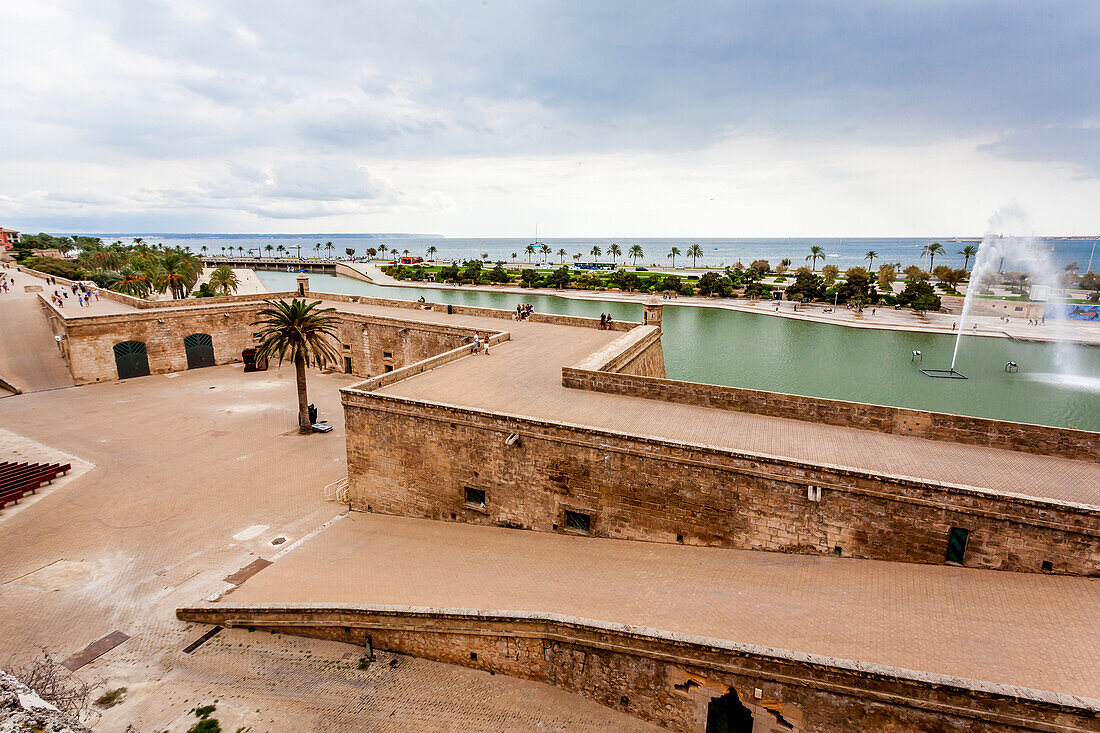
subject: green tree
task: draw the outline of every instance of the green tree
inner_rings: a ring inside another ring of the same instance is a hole
[[[571,280],[571,276],[567,267],[563,266],[555,270],[547,278],[547,285],[552,287],[561,288],[565,288],[569,286]]]
[[[822,247],[817,245],[810,246],[810,255],[806,256],[805,260],[810,261],[812,260],[812,265],[811,270],[816,270],[816,260],[826,256]]]
[[[644,257],[644,252],[642,247],[638,244],[633,244],[629,249],[629,256],[633,259],[633,263],[636,267],[638,257]]]
[[[706,272],[700,279],[698,287],[699,293],[705,296],[710,295],[716,295],[724,297],[729,297],[732,293],[732,281],[727,277],[714,272]]]
[[[334,244],[329,240],[325,245],[325,249],[329,258],[330,258],[335,248]]]
[[[617,256],[621,256],[622,252],[621,248],[616,243],[612,243],[608,249],[608,253],[612,258],[614,264]]]
[[[560,248],[557,253],[560,258],[560,263],[564,265],[564,258],[568,253],[564,248]]]
[[[761,260],[752,261],[749,269],[756,271],[756,279],[761,279],[771,271],[770,263],[766,260]]]
[[[429,260],[434,261],[434,256],[438,250],[433,244],[425,250]]]
[[[968,269],[969,260],[976,257],[979,247],[975,245],[966,245],[956,254],[962,254],[964,257],[964,270]]]
[[[878,281],[883,290],[892,291],[892,284],[896,279],[896,271],[892,264],[880,264],[878,271]]]
[[[488,276],[490,281],[496,283],[506,283],[509,281],[509,277],[505,269],[502,265],[498,265],[490,271]]]
[[[212,271],[208,281],[210,289],[216,293],[222,295],[228,295],[236,292],[239,286],[239,280],[235,272],[229,267],[223,264],[218,266]]]
[[[927,245],[922,248],[921,257],[928,256],[930,261],[929,268],[929,272],[934,271],[934,258],[939,255],[945,254],[944,247],[939,242],[934,242]]]
[[[665,257],[672,259],[672,265],[675,269],[675,258],[681,255],[680,251],[677,247],[673,246],[670,250],[669,254]]]
[[[542,244],[539,249],[539,251],[544,257],[552,254],[552,250],[550,246],[546,244]]]
[[[258,311],[259,319],[250,325],[259,327],[258,338],[260,342],[255,356],[259,360],[275,357],[282,363],[287,357],[295,364],[299,431],[305,435],[312,430],[309,418],[306,373],[307,366],[313,365],[319,368],[338,362],[338,354],[334,344],[337,338],[339,319],[334,314],[335,308],[319,308],[321,301],[307,303],[303,298],[289,301],[265,301],[267,307]]]
[[[353,258],[355,254],[355,249],[351,247],[345,248],[345,250],[346,255],[350,258]]]
[[[786,288],[786,293],[788,300],[797,301],[818,300],[823,296],[825,288],[823,279],[812,272],[807,272],[802,268],[795,274],[795,282]]]
[[[595,258],[598,263],[599,258],[602,254],[602,249],[598,246],[593,246],[589,253]]]
[[[380,244],[378,249],[381,254],[383,259],[385,259],[385,254],[388,250],[389,249],[387,245],[383,243],[381,244]]]
[[[687,256],[692,257],[692,267],[695,268],[697,258],[702,257],[704,254],[700,245],[696,243],[691,245],[687,250]]]
[[[873,263],[874,259],[878,258],[879,254],[877,251],[872,250],[865,253],[864,259],[869,260],[868,271],[873,270]]]
[[[831,286],[835,281],[839,273],[839,269],[836,265],[828,264],[822,267],[822,276],[826,285],[827,286]]]
[[[877,298],[877,292],[874,287],[870,273],[864,267],[851,267],[845,273],[845,281],[838,287],[836,292],[837,302],[850,302],[865,303],[874,302]]]
[[[903,291],[898,296],[898,303],[903,306],[910,306],[919,311],[934,310],[939,310],[941,306],[940,298],[936,296],[930,284],[922,280],[911,280],[906,285]]]
[[[286,251],[286,247],[282,244],[279,244],[276,248],[279,257],[282,258]]]
[[[525,254],[529,256],[533,261],[533,255],[537,252],[537,248],[535,244],[528,244],[524,249]]]

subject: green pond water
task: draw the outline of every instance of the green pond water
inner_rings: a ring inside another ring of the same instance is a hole
[[[934,379],[921,374],[919,367],[948,369],[956,339],[949,335],[853,328],[714,308],[665,305],[662,344],[669,378],[1022,422],[1100,430],[1100,348],[1021,342],[1001,338],[963,336],[956,367],[968,380]],[[424,289],[380,286],[345,277],[310,274],[312,291],[416,300],[423,295],[427,301],[509,309],[521,302],[531,303],[537,312],[596,317],[608,311],[617,319],[641,321],[641,304],[571,299],[552,295],[486,292],[455,288]],[[260,271],[258,275],[271,291],[295,290],[295,273]],[[1072,361],[1074,376],[1063,376],[1058,365]],[[1018,362],[1019,373],[1005,373],[1005,361]],[[923,351],[923,362],[912,362],[912,350]]]

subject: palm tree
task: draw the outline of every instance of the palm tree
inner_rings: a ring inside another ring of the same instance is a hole
[[[969,258],[976,257],[979,248],[975,245],[966,245],[957,253],[964,255],[964,270],[968,268]]]
[[[557,253],[558,255],[561,259],[561,264],[564,264],[564,259],[565,257],[568,253],[567,252],[564,248],[560,248]]]
[[[288,357],[295,364],[298,407],[299,432],[305,434],[312,430],[309,418],[306,378],[306,367],[312,365],[320,368],[337,362],[338,356],[334,343],[337,337],[338,322],[334,308],[318,308],[322,301],[306,302],[303,298],[289,301],[265,301],[269,306],[258,311],[259,319],[251,325],[260,327],[257,337],[260,342],[256,354],[257,361],[276,356],[281,364]]]
[[[812,260],[812,270],[816,270],[816,260],[820,258],[824,259],[825,255],[822,246],[813,245],[810,249],[811,254],[804,259],[808,260]]]
[[[694,268],[696,264],[696,257],[703,257],[703,250],[699,244],[694,244],[689,247],[687,251],[687,255],[691,257],[693,263],[692,267]]]
[[[208,249],[206,245],[202,245],[200,249],[202,253],[204,256]]]
[[[670,251],[667,257],[672,259],[672,265],[675,269],[675,258],[681,254],[680,250],[677,247],[673,246]]]
[[[929,267],[929,273],[933,270],[934,257],[945,253],[944,247],[939,242],[935,242],[923,247],[921,254],[922,259],[926,253],[929,257],[930,262]]]
[[[637,259],[640,257],[644,257],[644,252],[642,247],[638,244],[635,244],[630,247],[628,255],[633,258],[633,264],[636,266]]]
[[[279,258],[282,258],[286,250],[285,246],[283,244],[279,244],[276,248]]]
[[[539,249],[540,254],[543,255],[544,258],[552,254],[552,250],[550,246],[546,244],[542,244]]]
[[[325,245],[325,249],[328,254],[328,257],[331,259],[332,254],[335,249],[335,247],[331,241],[327,241]]]
[[[528,244],[524,249],[525,254],[533,258],[533,255],[536,253],[537,249],[534,244]]]
[[[134,245],[142,245],[144,241],[142,237],[134,237],[133,240]]]
[[[590,254],[594,256],[597,262],[599,261],[599,258],[602,254],[602,249],[598,246],[593,246],[591,250],[590,249]]]
[[[383,244],[380,244],[378,249],[381,254],[383,259],[385,259],[385,254],[388,249],[387,245]]]
[[[406,257],[408,257],[410,250],[406,248],[406,249],[403,250],[403,255]]]
[[[608,253],[612,258],[614,264],[616,257],[621,255],[622,251],[620,247],[616,243],[612,243],[608,249]]]
[[[125,294],[137,297],[144,297],[149,291],[148,281],[145,275],[134,269],[129,267],[123,267],[119,272],[118,280],[112,285],[110,289]]]
[[[239,286],[239,279],[233,270],[226,265],[218,265],[212,272],[209,278],[209,287],[216,293],[220,293],[223,295],[229,295],[231,290],[235,294]]]
[[[879,256],[879,252],[872,250],[866,253],[864,259],[867,259],[869,262],[868,270],[869,272],[873,271],[873,260]]]
[[[221,247],[221,251],[223,258],[226,254],[226,250],[228,248],[224,245],[222,245]]]
[[[518,253],[514,252],[512,253],[511,254],[511,259],[512,259],[514,263],[518,256]]]
[[[315,244],[314,249],[317,257],[319,257],[323,246],[323,245],[319,242]]]
[[[428,259],[434,261],[434,255],[439,250],[433,245],[426,248],[426,254],[428,255]]]
[[[271,256],[271,254],[275,249],[274,245],[269,244],[265,246],[265,250],[268,254],[269,259]]]

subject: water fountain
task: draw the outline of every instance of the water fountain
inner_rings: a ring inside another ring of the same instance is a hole
[[[963,378],[955,369],[967,321],[982,289],[994,282],[1006,268],[1028,274],[1029,295],[1048,303],[1064,303],[1064,293],[1058,270],[1049,248],[1032,235],[1006,235],[997,233],[985,235],[977,255],[968,284],[949,370],[929,370],[939,372],[928,376]],[[1051,321],[1056,359],[1059,369],[1058,376],[1062,382],[1065,377],[1076,373],[1071,339],[1068,332],[1068,321],[1054,317]],[[990,223],[992,229],[1014,228],[1021,231],[1025,230],[1025,216],[1017,209],[1006,209],[995,214]],[[1019,367],[1013,362],[1008,362],[1014,366],[1008,371],[1016,371]]]

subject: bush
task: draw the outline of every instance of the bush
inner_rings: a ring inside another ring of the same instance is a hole
[[[660,290],[665,291],[680,292],[681,286],[681,279],[677,276],[670,275],[664,277],[661,281],[660,286]]]
[[[553,272],[547,278],[547,285],[552,287],[563,288],[568,288],[572,279],[569,270],[565,266],[561,266]]]
[[[509,275],[503,266],[497,265],[488,275],[490,281],[494,283],[505,283],[509,282]]]
[[[681,284],[680,294],[686,296],[693,296],[695,293],[695,286],[690,283],[685,283]]]
[[[460,271],[457,265],[450,265],[442,268],[439,274],[439,280],[446,282],[459,280]]]
[[[109,708],[121,702],[121,698],[127,691],[127,687],[121,687],[105,693],[95,700],[95,706],[103,708]]]

